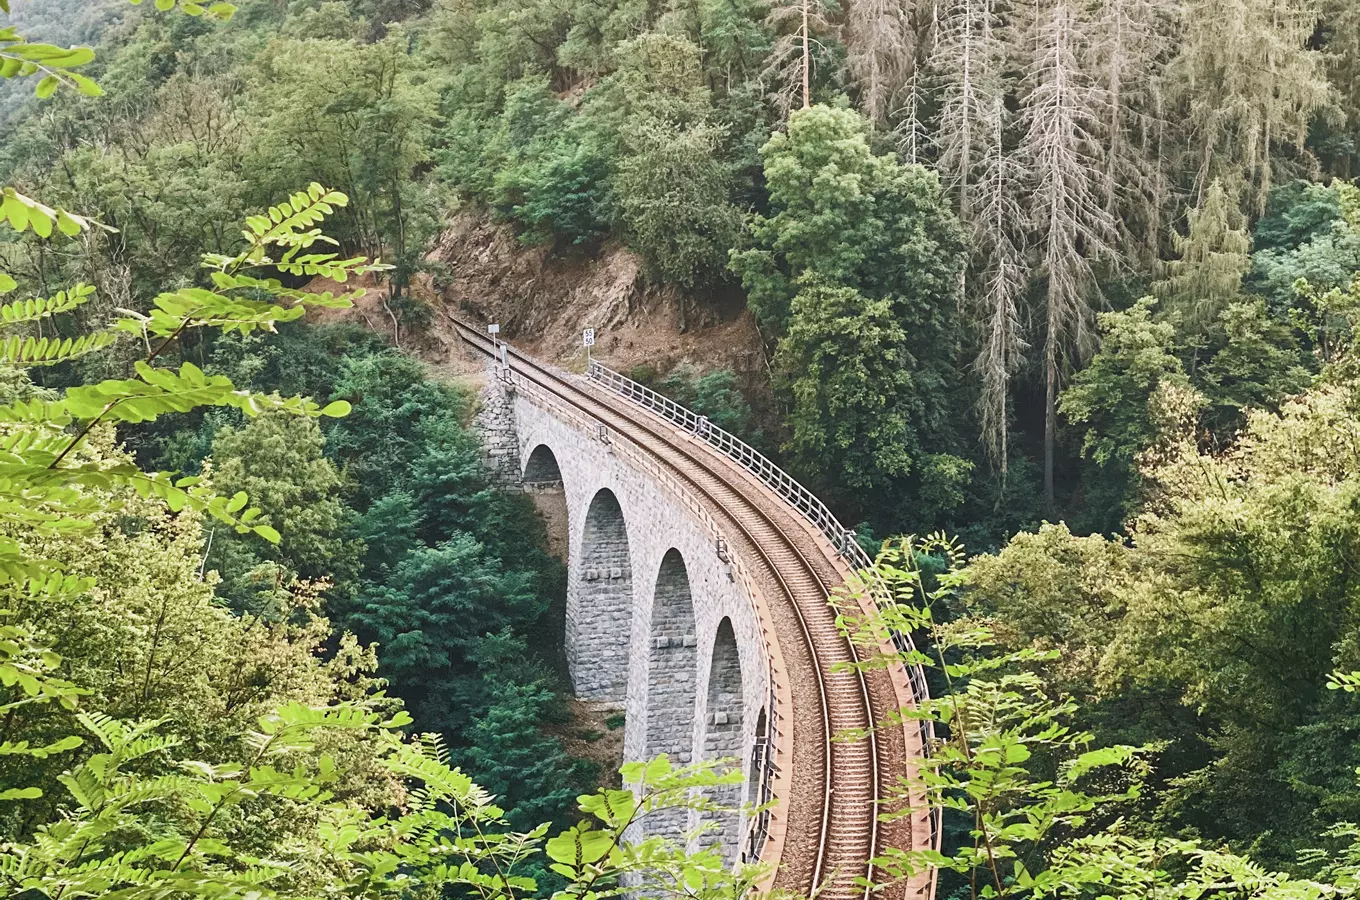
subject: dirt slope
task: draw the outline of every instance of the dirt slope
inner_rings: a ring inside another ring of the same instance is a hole
[[[432,256],[446,267],[449,275],[431,281],[430,287],[440,300],[471,318],[502,324],[502,336],[538,357],[566,364],[582,358],[581,330],[588,325],[597,329],[596,357],[621,371],[643,363],[663,372],[684,360],[706,369],[730,368],[744,380],[763,371],[764,358],[757,326],[739,298],[684,297],[673,289],[647,285],[637,255],[612,242],[593,254],[574,252],[554,254],[547,247],[524,247],[509,228],[466,213],[454,219]]]
[[[431,326],[420,334],[401,329],[399,344],[450,376],[475,376],[446,319],[449,312],[481,323],[499,322],[502,337],[526,352],[576,370],[585,367],[580,330],[589,325],[597,330],[596,359],[626,373],[639,365],[663,374],[685,361],[705,371],[727,367],[736,373],[738,384],[759,413],[771,409],[766,361],[759,330],[741,297],[687,297],[672,288],[647,284],[638,256],[612,241],[593,253],[523,246],[508,226],[491,222],[486,215],[463,213],[451,220],[430,258],[436,273],[421,276],[413,292],[432,307]],[[316,319],[359,321],[391,338],[398,329],[382,301],[386,290],[375,286],[352,311],[322,312]],[[341,291],[355,286],[316,281],[310,289]],[[374,287],[367,278],[358,284]]]

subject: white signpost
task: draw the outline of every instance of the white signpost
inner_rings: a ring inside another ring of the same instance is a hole
[[[508,369],[508,346],[498,340],[497,336],[500,331],[500,325],[495,323],[487,325],[487,330],[493,342],[493,347],[497,352],[501,366]]]
[[[587,356],[587,372],[588,374],[591,358],[591,353],[590,349],[595,343],[595,330],[592,326],[583,330],[583,346],[585,347]]]

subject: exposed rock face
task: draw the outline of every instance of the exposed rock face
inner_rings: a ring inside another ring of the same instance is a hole
[[[637,255],[613,241],[591,252],[577,250],[555,253],[548,247],[524,247],[509,227],[489,221],[485,216],[468,213],[454,218],[432,255],[445,271],[431,280],[429,289],[439,300],[473,318],[501,324],[503,337],[539,358],[569,365],[582,359],[581,330],[588,325],[597,329],[596,357],[621,371],[642,364],[663,372],[685,360],[706,369],[730,368],[747,387],[764,386],[765,365],[760,334],[735,285],[726,296],[689,297],[669,287],[649,284]]]

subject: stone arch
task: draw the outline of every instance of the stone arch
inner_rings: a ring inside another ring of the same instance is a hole
[[[763,802],[761,796],[761,780],[765,762],[765,754],[769,751],[768,718],[766,708],[762,706],[757,717],[747,782],[746,798],[748,803],[757,804]]]
[[[754,807],[764,805],[769,799],[769,783],[764,780],[771,747],[767,709],[762,705],[757,716],[753,742],[748,765],[745,803]],[[768,831],[770,811],[764,809],[747,822],[747,840],[743,860],[749,862],[758,859],[763,848]]]
[[[703,752],[706,759],[733,757],[740,766],[743,751],[744,696],[739,652],[731,619],[725,616],[718,625],[711,657],[708,686]],[[740,815],[734,812],[711,814],[707,820],[709,829],[704,841],[717,841],[728,864],[736,861],[740,839]],[[710,794],[712,801],[723,807],[734,809],[742,802],[742,784],[714,786]]]
[[[546,444],[539,444],[531,452],[524,468],[522,480],[526,486],[560,486],[563,480],[556,456]]]
[[[645,760],[664,753],[677,765],[691,763],[693,746],[693,722],[698,676],[698,658],[695,620],[689,575],[682,554],[672,547],[664,555],[656,579],[651,614],[648,647]],[[673,809],[654,813],[647,830],[677,839],[684,830],[687,810]]]
[[[627,692],[630,632],[633,597],[628,532],[621,507],[615,493],[603,487],[592,498],[584,520],[579,561],[574,577],[578,581],[573,602],[569,604],[566,626],[566,639],[571,677],[576,695],[584,700],[622,704]]]

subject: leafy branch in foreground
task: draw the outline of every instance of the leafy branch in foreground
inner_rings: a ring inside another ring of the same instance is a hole
[[[936,868],[951,880],[942,889],[973,898],[1168,897],[1311,898],[1351,895],[1360,865],[1340,865],[1329,872],[1335,884],[1324,884],[1266,870],[1248,859],[1189,840],[1152,834],[1130,827],[1121,812],[1139,796],[1149,767],[1145,748],[1096,745],[1092,735],[1070,727],[1076,705],[1070,698],[1051,696],[1032,666],[1053,658],[1056,651],[998,651],[986,620],[949,617],[953,599],[968,585],[962,546],[937,533],[924,539],[908,538],[886,544],[875,565],[888,593],[872,617],[857,613],[858,603],[838,601],[839,623],[849,639],[866,648],[887,646],[892,633],[916,633],[930,649],[877,654],[855,665],[866,670],[903,664],[924,666],[944,687],[929,699],[897,711],[876,727],[895,728],[924,719],[933,722],[937,737],[889,802],[895,816],[940,807],[966,838],[940,850],[887,848],[875,862],[888,883],[898,883]],[[1360,691],[1360,676],[1337,675],[1334,687]],[[921,567],[927,557],[944,570],[927,577]],[[1352,862],[1360,864],[1360,853],[1352,841]]]
[[[341,259],[334,253],[301,253],[316,244],[332,242],[317,227],[329,213],[349,202],[344,194],[313,184],[249,223],[243,251],[232,257],[214,255],[203,260],[215,288],[185,288],[157,296],[148,315],[126,310],[105,328],[73,338],[3,332],[32,326],[77,309],[93,297],[93,287],[81,284],[48,298],[23,299],[0,306],[0,366],[57,365],[106,348],[122,338],[137,336],[146,349],[130,377],[71,387],[55,399],[39,395],[0,406],[0,581],[50,575],[51,565],[27,559],[19,542],[4,534],[72,532],[88,527],[90,515],[120,489],[163,500],[174,512],[187,508],[213,517],[241,533],[252,532],[276,543],[280,536],[241,495],[218,498],[199,478],[144,472],[132,464],[85,459],[79,449],[96,426],[147,422],[169,413],[183,413],[206,406],[232,407],[251,417],[272,409],[310,417],[347,415],[349,408],[342,400],[323,407],[306,398],[286,398],[238,390],[225,376],[207,374],[187,361],[174,370],[154,365],[190,329],[211,328],[248,333],[300,318],[310,307],[347,307],[363,291],[313,293],[285,287],[268,273],[275,268],[339,282],[387,267],[358,258]]]
[[[96,54],[88,47],[63,47],[26,40],[13,26],[0,28],[0,79],[38,77],[34,93],[40,100],[49,98],[63,85],[71,86],[86,96],[101,97],[104,92],[95,81],[77,71],[93,62]],[[152,0],[159,12],[177,8],[189,16],[213,18],[227,22],[237,10],[231,2],[202,2],[195,0]],[[10,14],[10,0],[0,0],[0,13]],[[128,0],[134,5],[140,5],[144,0]]]
[[[364,898],[447,894],[453,888],[484,900],[512,900],[535,895],[539,883],[525,872],[545,852],[553,870],[568,880],[558,897],[603,898],[623,895],[625,879],[648,885],[649,894],[734,900],[745,895],[766,870],[752,865],[728,872],[718,849],[691,854],[675,842],[654,836],[632,841],[624,835],[648,813],[693,803],[696,791],[740,778],[739,772],[718,773],[713,762],[675,769],[665,757],[624,768],[638,792],[606,790],[579,798],[583,822],[548,840],[546,826],[514,833],[491,795],[450,764],[442,743],[434,736],[405,739],[398,730],[411,722],[404,711],[385,719],[361,700],[322,707],[286,703],[244,735],[245,759],[212,764],[181,756],[179,742],[163,733],[164,721],[123,721],[93,712],[77,712],[76,719],[98,749],[57,779],[67,794],[65,809],[25,837],[0,846],[0,882],[6,895],[124,898],[249,896],[260,899],[331,895]],[[320,749],[338,732],[378,743],[381,769],[406,786],[400,812],[370,809],[332,794],[342,775],[335,758]],[[32,692],[70,700],[71,685],[51,679],[52,655],[26,643],[10,655],[0,655],[0,674],[14,669],[35,652],[44,659]],[[274,845],[265,853],[244,823],[254,817],[306,822],[307,838]],[[0,744],[0,751],[47,755],[79,748],[85,738],[73,735],[42,748]],[[33,799],[36,789],[20,786],[0,793],[0,800]]]

